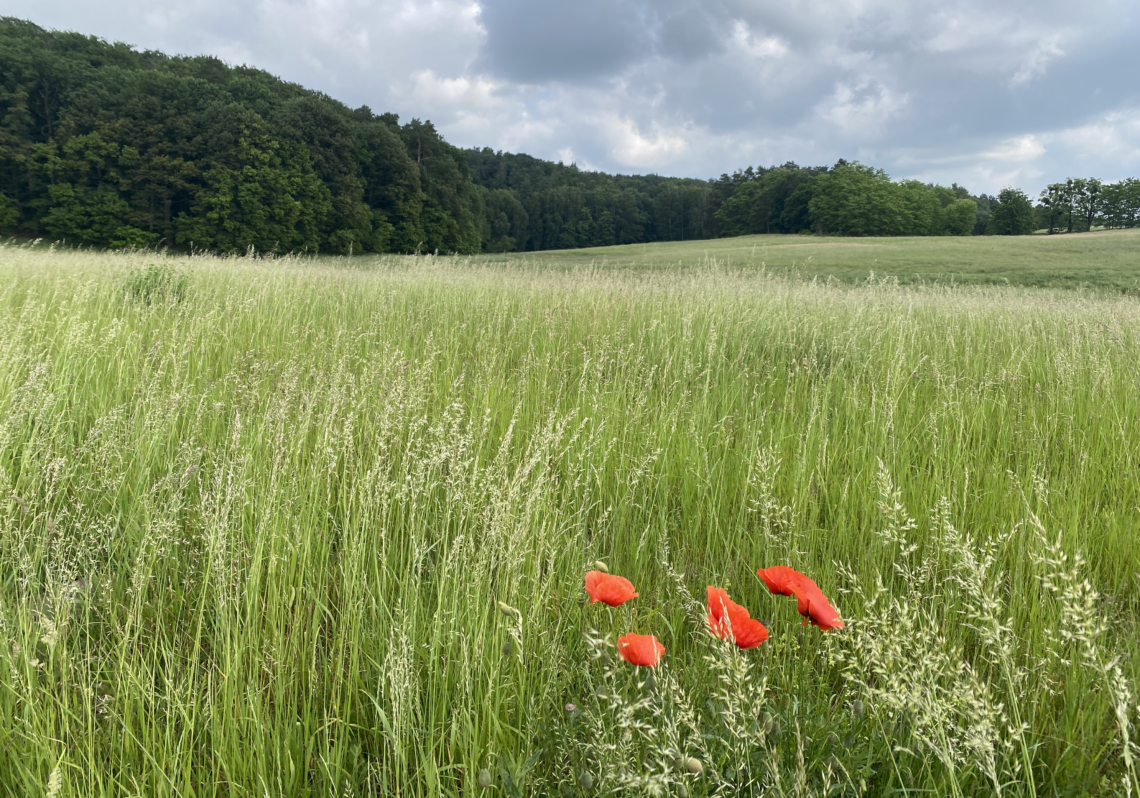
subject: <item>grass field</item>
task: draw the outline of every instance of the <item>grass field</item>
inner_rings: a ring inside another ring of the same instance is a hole
[[[1040,235],[1025,237],[868,238],[862,239],[780,235],[744,237],[676,243],[652,244],[508,255],[510,261],[541,264],[542,268],[651,269],[675,269],[712,260],[727,269],[751,270],[766,269],[778,275],[807,279],[832,279],[848,283],[868,280],[871,275],[898,279],[901,283],[982,284],[1076,288],[1140,294],[1140,228],[1067,235]],[[483,259],[500,259],[505,256],[483,256]]]
[[[967,252],[990,252],[985,279],[1026,268],[1076,275],[1101,268],[1115,292],[868,282],[865,273],[898,274],[923,242],[756,241],[757,255],[744,265],[702,242],[630,257],[576,253],[493,261],[432,258],[269,260],[0,249],[0,794],[39,796],[948,795],[1067,796],[1136,794],[1136,679],[1140,672],[1140,299],[1122,295],[1140,238],[1130,233],[1047,239],[938,241],[908,274],[942,275]],[[802,627],[794,601],[768,594],[755,569],[785,563],[812,575],[844,615],[844,631]],[[769,626],[770,640],[743,652],[707,633],[705,586],[718,584]],[[597,559],[633,582],[640,596],[616,609],[583,603],[583,574]],[[656,670],[636,669],[613,656],[613,638],[628,631],[657,635],[667,652]],[[771,272],[811,257],[809,269],[847,270],[859,284],[787,279]],[[1103,253],[1092,266],[1062,253],[1067,247]],[[866,247],[894,266],[868,267]]]

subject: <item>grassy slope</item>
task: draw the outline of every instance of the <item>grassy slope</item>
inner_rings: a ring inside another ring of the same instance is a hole
[[[603,268],[669,269],[713,259],[726,267],[749,270],[764,267],[779,274],[854,282],[867,279],[871,273],[881,277],[893,277],[904,283],[931,282],[1061,287],[1086,287],[1115,291],[1140,292],[1140,229],[1068,235],[1017,237],[819,239],[805,236],[747,236],[728,239],[516,254],[507,258],[561,268],[592,267]],[[489,259],[500,259],[504,256],[483,256]]]
[[[644,771],[670,781],[674,750],[705,761],[705,775],[687,778],[692,794],[737,794],[746,775],[810,792],[837,781],[844,792],[976,794],[998,777],[1006,795],[1117,794],[1123,774],[1112,654],[1124,655],[1129,679],[1140,662],[1136,571],[1140,570],[1140,389],[1137,300],[1018,289],[813,285],[700,264],[680,271],[563,273],[571,252],[522,270],[446,259],[389,259],[352,265],[169,258],[187,280],[181,303],[129,294],[132,275],[156,256],[32,251],[0,248],[0,794],[42,794],[58,766],[67,795],[553,794],[593,772],[597,790]],[[678,696],[688,695],[697,717],[649,740],[622,732],[619,696],[646,696],[627,671],[587,665],[587,630],[656,633],[669,649],[650,700],[663,720],[683,718]],[[851,622],[842,636],[800,627],[793,602],[767,595],[753,569],[782,561],[812,573]],[[688,601],[718,583],[770,625],[772,639],[742,657],[713,645]],[[582,572],[598,557],[634,581],[642,596],[619,610],[580,605]],[[1089,561],[1070,580],[1037,534],[1033,517]],[[1049,248],[1055,240],[932,242],[936,247]],[[811,244],[825,254],[916,243]],[[916,528],[893,516],[889,474]],[[878,538],[885,528],[915,543],[912,556]],[[859,591],[882,577],[887,593],[875,602]],[[479,793],[475,774],[486,766],[496,787]],[[591,713],[574,721],[561,708],[570,700]],[[494,610],[497,599],[521,609],[517,620]],[[1075,245],[1137,238],[1089,235]],[[1069,591],[1055,598],[1043,578]]]

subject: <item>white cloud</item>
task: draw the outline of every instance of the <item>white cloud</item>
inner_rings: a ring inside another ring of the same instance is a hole
[[[1047,150],[1044,144],[1038,136],[1029,134],[1007,140],[988,150],[979,153],[977,157],[984,160],[1017,163],[1030,162],[1036,160],[1045,154]]]
[[[607,120],[609,138],[613,142],[611,151],[614,158],[620,165],[653,170],[658,164],[669,163],[689,149],[689,144],[684,134],[656,129],[652,136],[644,135],[632,120],[618,117]]]
[[[755,59],[781,58],[788,53],[788,47],[778,36],[772,36],[758,38],[754,35],[747,23],[742,20],[734,21],[732,40],[737,49]]]
[[[1140,107],[1111,112],[1087,124],[1062,131],[1057,138],[1073,151],[1076,158],[1082,161],[1112,159],[1133,168],[1140,167]]]
[[[1057,37],[1053,36],[1039,43],[1028,55],[1015,72],[1010,81],[1012,86],[1020,86],[1030,82],[1036,78],[1044,75],[1049,64],[1056,59],[1062,57],[1065,53],[1058,44]]]
[[[875,136],[881,132],[889,122],[905,108],[909,99],[907,95],[898,93],[881,84],[865,81],[857,84],[842,82],[837,84],[832,95],[819,109],[819,115],[834,125],[846,135],[858,140]]]

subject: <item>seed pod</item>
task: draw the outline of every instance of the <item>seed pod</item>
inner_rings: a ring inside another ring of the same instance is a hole
[[[688,772],[695,775],[699,775],[703,773],[703,765],[701,761],[694,757],[689,757],[686,763],[686,768]]]
[[[594,784],[594,777],[588,770],[581,773],[578,779],[579,786],[584,790],[590,790]]]
[[[477,782],[480,787],[485,789],[490,787],[493,781],[492,776],[489,770],[484,768],[479,771],[477,778]]]
[[[603,561],[599,560],[594,562],[594,569],[600,571],[604,573],[610,573],[607,564]]]
[[[862,717],[865,712],[865,706],[863,700],[855,700],[852,705],[852,710],[853,714],[857,717]]]

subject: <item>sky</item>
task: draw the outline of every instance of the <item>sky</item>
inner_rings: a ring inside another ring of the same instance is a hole
[[[964,185],[973,192],[995,193],[1009,184],[1036,195],[1047,183],[1083,175],[1115,180],[1140,175],[1140,6],[1136,0],[765,0],[422,0],[99,0],[0,0],[0,14],[174,54],[213,54],[232,64],[249,64],[346,102],[433,121],[450,142],[462,147],[487,146],[605,171],[709,178],[750,165],[831,165],[840,157],[881,167],[893,177]]]

